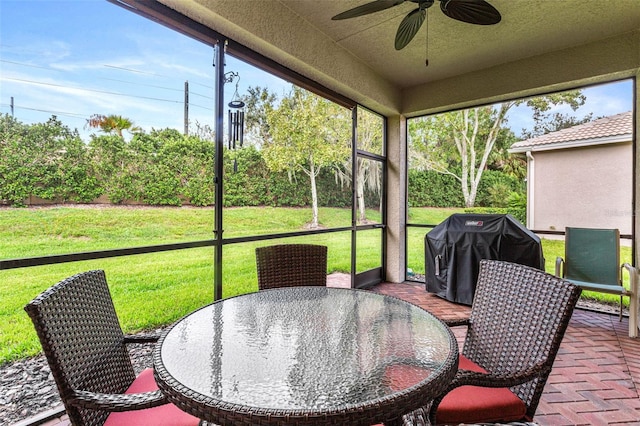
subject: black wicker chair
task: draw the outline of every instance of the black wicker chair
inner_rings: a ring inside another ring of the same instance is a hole
[[[285,244],[283,245],[275,245],[256,248],[256,253],[258,284],[260,290],[272,288],[299,286],[326,286],[327,278],[327,247],[322,245],[300,244]]]
[[[78,274],[62,281],[44,292],[24,307],[33,322],[67,413],[72,424],[85,426],[104,425],[198,425],[199,419],[189,415],[168,402],[155,383],[151,367],[136,377],[125,343],[154,343],[158,336],[123,336],[103,270],[95,270]]]
[[[500,261],[482,260],[474,299],[469,320],[448,325],[464,325],[468,327],[457,374],[446,392],[434,401],[430,408],[429,418],[432,424],[484,423],[501,422],[532,421],[550,371],[577,301],[581,292],[580,288],[567,281],[531,267]],[[418,412],[404,417],[407,424],[416,424],[411,419],[422,415]]]

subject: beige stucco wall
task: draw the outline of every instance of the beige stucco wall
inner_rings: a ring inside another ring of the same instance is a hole
[[[535,152],[529,160],[530,197],[533,201],[528,222],[530,227],[536,230],[554,230],[563,231],[566,226],[583,227],[618,228],[622,234],[631,234],[632,227],[633,171],[633,152],[631,142],[616,144],[600,145],[594,147]]]

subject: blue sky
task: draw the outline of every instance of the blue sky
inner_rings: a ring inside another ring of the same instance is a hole
[[[184,124],[184,82],[189,81],[189,121],[213,126],[213,49],[104,0],[0,0],[0,113],[11,113],[11,96],[14,104],[13,115],[24,123],[44,122],[53,114],[71,128],[77,128],[86,140],[91,130],[84,129],[87,118],[93,114],[116,114],[125,116],[144,129],[172,127],[182,131]],[[588,103],[575,114],[580,117],[592,111],[596,117],[632,110],[632,83],[627,82],[589,88],[584,91]],[[225,71],[237,71],[240,75],[238,91],[242,96],[249,86],[266,86],[279,95],[287,90],[288,83],[229,57]],[[531,128],[531,112],[525,108],[517,108],[509,115],[509,123],[517,135],[523,127]],[[225,98],[228,103],[235,90],[235,82],[225,85]]]
[[[11,97],[14,98],[14,116],[25,123],[44,122],[53,114],[71,128],[77,128],[85,136],[92,131],[84,129],[86,119],[93,114],[116,114],[125,116],[144,129],[172,127],[182,131],[184,124],[184,82],[189,81],[189,121],[213,126],[214,70],[212,66],[214,52],[212,48],[103,0],[80,0],[68,1],[0,0],[0,113],[11,113]],[[242,95],[249,86],[267,86],[281,94],[288,86],[285,82],[229,57],[225,71],[235,71],[240,74],[238,91]],[[237,80],[225,86],[225,97],[232,98]]]
[[[632,80],[623,80],[621,81],[583,88],[582,92],[586,97],[586,101],[584,105],[579,108],[574,112],[569,106],[563,105],[558,106],[551,109],[550,113],[557,112],[574,116],[579,118],[583,118],[590,113],[593,113],[593,118],[596,118],[613,115],[623,112],[631,111],[633,108],[633,84]],[[534,124],[531,115],[531,110],[524,106],[519,106],[511,110],[508,115],[509,125],[516,135],[520,135],[523,128],[531,130]]]

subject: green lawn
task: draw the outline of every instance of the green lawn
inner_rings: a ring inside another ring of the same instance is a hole
[[[207,247],[166,252],[0,271],[0,364],[37,354],[40,346],[30,321],[23,308],[32,298],[65,277],[91,269],[105,269],[117,312],[125,332],[134,332],[168,324],[195,309],[213,301],[213,247]],[[207,208],[52,207],[23,209],[0,209],[0,259],[9,259],[209,239],[213,238],[213,210]],[[257,245],[302,241],[327,245],[329,249],[329,272],[350,270],[350,231],[286,239],[282,241],[267,241],[226,245],[223,252],[223,298],[257,290],[254,249]],[[299,231],[310,221],[311,210],[291,208],[234,208],[226,210],[224,226],[226,238],[260,234]],[[381,230],[359,232],[357,270],[363,271],[380,265]],[[320,208],[320,221],[324,227],[343,227],[351,224],[351,211],[343,209]]]
[[[206,247],[166,252],[16,269],[0,271],[0,364],[40,353],[40,346],[30,321],[22,307],[35,296],[60,280],[79,272],[94,269],[105,269],[117,312],[125,332],[135,332],[168,324],[213,300],[213,247]],[[208,208],[51,207],[22,209],[0,209],[0,259],[8,259],[209,239],[213,237],[213,210]],[[329,249],[328,272],[349,272],[350,266],[351,232],[340,232],[286,239],[226,245],[223,252],[223,297],[257,291],[254,249],[260,245],[300,241],[327,245]],[[224,226],[225,238],[302,230],[310,220],[311,209],[281,208],[232,208],[225,211]],[[358,272],[380,266],[381,248],[381,229],[358,232],[356,268]],[[424,236],[429,228],[408,228],[408,267],[419,273],[424,273]],[[409,222],[435,224],[461,209],[441,209],[411,208]],[[345,227],[351,223],[351,211],[344,209],[320,208],[320,221],[324,227]],[[553,272],[555,257],[563,255],[563,242],[543,239],[543,248],[548,272]],[[621,253],[623,261],[631,261],[631,249],[625,246]],[[617,301],[617,297],[594,293],[587,296]],[[368,217],[376,217],[376,212],[368,212]]]

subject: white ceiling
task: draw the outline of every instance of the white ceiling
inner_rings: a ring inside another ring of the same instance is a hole
[[[394,42],[396,30],[404,16],[418,6],[410,0],[381,12],[346,20],[332,21],[331,16],[365,3],[369,0],[276,0],[333,41],[340,48],[344,49],[378,74],[396,86],[406,88],[487,68],[493,66],[593,42],[640,29],[640,0],[488,0],[503,15],[500,24],[489,26],[474,25],[454,20],[444,15],[437,0],[427,13],[427,20],[410,44],[401,51],[395,51]],[[428,53],[429,65],[425,67],[427,25],[428,21]]]

